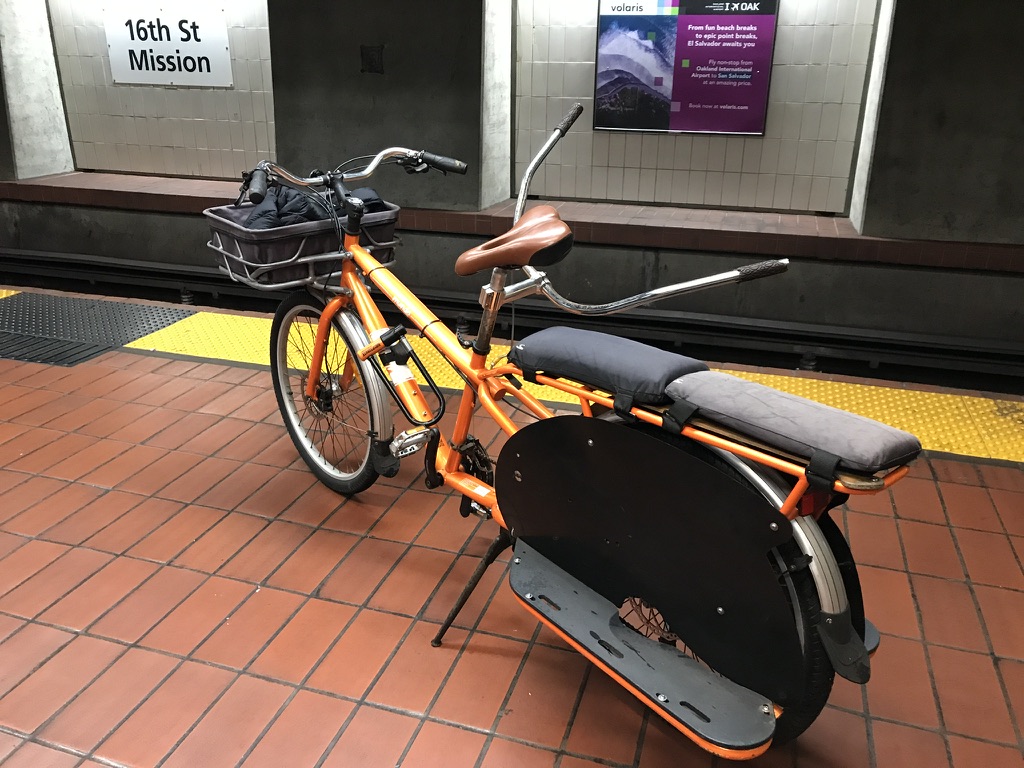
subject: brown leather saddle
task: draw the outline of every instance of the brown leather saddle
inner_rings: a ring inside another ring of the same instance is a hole
[[[540,205],[527,210],[510,230],[461,254],[456,262],[455,271],[459,276],[468,276],[481,271],[497,267],[508,268],[520,268],[524,266],[545,267],[556,263],[567,255],[573,244],[573,235],[568,225],[563,222],[555,208],[550,205]]]

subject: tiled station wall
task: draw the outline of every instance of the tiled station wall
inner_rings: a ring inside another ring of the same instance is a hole
[[[534,179],[532,190],[539,195],[570,198],[804,211],[845,212],[850,182],[878,0],[780,0],[777,33],[765,136],[749,137],[591,131],[599,0],[519,0],[518,9],[516,116],[516,184],[521,177],[528,161],[572,103],[579,100],[588,109]]]

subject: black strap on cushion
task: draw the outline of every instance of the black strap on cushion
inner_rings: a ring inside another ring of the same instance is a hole
[[[614,411],[618,416],[628,420],[634,420],[637,418],[630,413],[633,406],[634,398],[633,393],[619,392],[614,395],[613,405]]]
[[[662,425],[665,430],[675,434],[681,433],[684,426],[694,414],[698,412],[698,407],[683,399],[680,399],[675,401],[671,407],[662,414]]]
[[[520,366],[523,374],[523,378],[528,382],[535,384],[537,383],[537,371],[533,369],[528,369],[524,367]]]
[[[832,490],[836,477],[836,471],[841,458],[824,450],[815,450],[812,454],[805,472],[809,485],[813,489]]]

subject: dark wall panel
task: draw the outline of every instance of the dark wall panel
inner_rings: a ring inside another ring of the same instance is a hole
[[[1024,26],[1024,3],[1012,0],[970,4],[961,0],[898,0],[896,9],[865,214],[864,235],[980,242],[1024,243],[1024,71],[1024,48],[1019,37]]]
[[[399,169],[388,169],[373,178],[372,186],[404,206],[477,210],[479,190],[482,3],[478,0],[374,0],[360,3],[314,0],[298,3],[270,0],[268,4],[274,89],[277,161],[302,174],[316,167],[325,170],[350,157],[374,152],[390,146],[404,146],[456,157],[470,163],[470,172],[465,178],[434,173],[408,178]],[[379,48],[382,74],[365,70],[361,47]]]

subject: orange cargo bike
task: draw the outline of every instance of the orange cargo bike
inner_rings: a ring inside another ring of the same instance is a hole
[[[510,545],[509,584],[522,606],[617,682],[699,745],[727,759],[748,759],[801,734],[825,707],[835,674],[865,684],[879,633],[866,619],[854,558],[830,511],[852,494],[877,493],[898,481],[921,450],[917,438],[889,426],[711,370],[698,360],[611,335],[555,326],[516,341],[504,361],[488,364],[496,316],[502,305],[539,293],[573,314],[610,314],[670,296],[782,272],[788,261],[768,261],[602,305],[579,305],[559,295],[541,268],[563,260],[573,244],[573,234],[551,205],[524,208],[532,174],[583,109],[578,104],[553,132],[525,173],[511,230],[458,256],[457,274],[491,273],[480,295],[482,318],[474,338],[450,329],[391,271],[391,244],[379,241],[394,219],[394,205],[375,212],[349,188],[389,163],[413,173],[438,170],[465,174],[465,163],[423,151],[390,147],[358,168],[300,177],[266,160],[247,176],[241,192],[257,203],[275,186],[299,190],[331,216],[294,236],[300,247],[282,261],[277,231],[250,250],[221,209],[210,210],[213,242],[231,276],[260,288],[296,288],[278,307],[272,326],[270,358],[274,387],[285,424],[301,456],[320,481],[341,494],[356,494],[397,471],[402,461],[423,462],[427,487],[446,486],[462,495],[462,512],[494,520],[497,536],[433,642],[437,645],[487,566]],[[451,434],[439,430],[446,400],[406,338],[407,329],[416,329],[464,380]],[[491,418],[509,437],[496,458],[472,434],[476,418]],[[579,414],[557,415],[525,380],[579,400]],[[378,291],[406,318],[403,324],[389,326],[374,297]],[[391,400],[411,425],[396,435]],[[330,250],[309,242],[325,233],[338,238]],[[517,412],[532,416],[525,427],[512,420]]]

